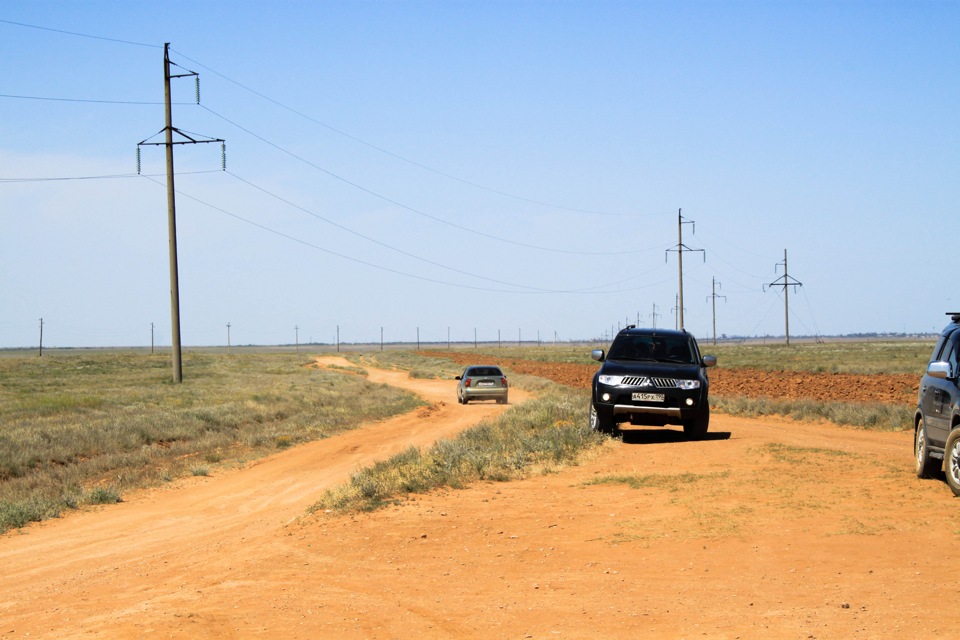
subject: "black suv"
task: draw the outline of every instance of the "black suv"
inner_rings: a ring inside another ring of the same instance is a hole
[[[918,405],[914,421],[915,425],[914,451],[916,459],[916,475],[921,478],[929,477],[941,468],[945,471],[947,482],[955,495],[960,496],[960,425],[960,406],[958,408],[960,369],[960,313],[947,313],[951,318],[951,323],[941,332],[920,385],[918,396]]]
[[[629,422],[634,425],[661,426],[672,424],[682,425],[685,434],[693,439],[706,435],[710,417],[708,399],[709,383],[706,368],[717,364],[714,356],[701,356],[695,337],[685,331],[628,327],[617,334],[607,355],[602,349],[592,351],[592,357],[603,363],[593,378],[590,412],[591,429],[607,433],[616,433],[618,423]]]

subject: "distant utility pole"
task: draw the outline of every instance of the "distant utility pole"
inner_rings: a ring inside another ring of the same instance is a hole
[[[151,322],[151,355],[155,354],[154,353],[154,324],[155,323]]]
[[[683,312],[683,263],[682,256],[684,251],[703,252],[705,261],[705,251],[702,249],[693,249],[683,244],[682,233],[682,226],[685,224],[691,224],[695,234],[695,222],[684,218],[681,214],[682,209],[678,209],[678,242],[675,248],[666,250],[667,254],[674,251],[678,253],[678,300],[677,305],[678,311],[677,328],[682,330],[685,326]]]
[[[299,354],[299,344],[298,333],[299,327],[295,325],[295,342],[296,352],[298,356]]]
[[[38,357],[42,357],[43,339],[43,328],[44,322],[42,316],[39,320],[40,335],[39,342],[39,353]]]
[[[336,350],[338,354],[340,351],[340,334],[339,325],[337,325],[336,328]]]
[[[657,307],[656,303],[653,303],[651,316],[652,320],[652,328],[655,330],[657,326],[657,322],[656,320],[658,316],[662,315],[662,314],[657,313]]]
[[[683,310],[680,306],[680,294],[678,293],[675,297],[675,307],[672,308],[671,311],[675,316],[675,329],[679,330],[681,327],[681,319],[683,314]]]
[[[798,288],[802,286],[802,283],[789,276],[787,265],[787,250],[784,248],[784,261],[775,265],[775,271],[779,271],[779,267],[782,263],[783,269],[783,275],[775,281],[764,286],[764,291],[768,287],[782,287],[784,292],[785,314],[785,337],[787,347],[790,343],[789,332],[789,308],[788,295],[789,287],[793,287],[795,292]]]
[[[498,329],[498,349],[502,348],[501,337],[501,329]]]
[[[380,350],[383,351],[384,347],[383,332],[383,328],[381,325],[380,330]]]
[[[228,322],[226,325],[227,331],[227,340],[228,354],[230,354],[231,342],[230,337],[230,333],[231,323]]]
[[[478,345],[477,340],[477,330],[475,326],[474,331],[474,345],[476,351]]]
[[[451,346],[450,339],[450,328],[448,325],[447,332],[447,343],[448,351],[449,351]]]
[[[420,349],[420,337],[419,326],[418,328],[417,326],[416,331],[417,351],[421,350]]]
[[[708,297],[712,302],[712,313],[713,341],[713,345],[717,345],[716,334],[716,299],[719,298],[726,300],[726,296],[718,295],[716,292],[717,287],[722,283],[718,283],[714,277],[712,280],[712,293]]]
[[[171,92],[170,79],[192,76],[196,78],[196,88],[197,101],[199,105],[199,76],[196,72],[188,71],[184,73],[172,75],[170,70],[169,43],[164,43],[164,69],[165,143],[150,143],[145,140],[138,143],[137,150],[138,174],[140,169],[140,146],[165,146],[166,155],[168,216],[169,269],[170,275],[172,347],[173,355],[173,382],[182,383],[182,365],[180,323],[175,201],[173,144],[191,144],[220,142],[222,146],[222,165],[225,170],[225,141],[221,139],[198,139],[185,134],[172,126]],[[174,132],[185,139],[174,142],[173,137]]]
[[[522,328],[518,328],[518,347],[522,347]]]

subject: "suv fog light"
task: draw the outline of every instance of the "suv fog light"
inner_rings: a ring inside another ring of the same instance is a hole
[[[691,398],[687,398],[685,402],[686,402],[687,406],[693,406],[694,402],[695,401]]]
[[[610,394],[608,393],[604,393],[601,397],[604,402],[608,402],[610,399]]]

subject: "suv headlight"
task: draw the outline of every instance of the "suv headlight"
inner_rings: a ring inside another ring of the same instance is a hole
[[[700,380],[681,380],[676,380],[677,388],[684,390],[691,390],[700,388]]]
[[[598,379],[599,383],[604,385],[611,386],[619,386],[622,380],[623,376],[609,375],[600,375]]]

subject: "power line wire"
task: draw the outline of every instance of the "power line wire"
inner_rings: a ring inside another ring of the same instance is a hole
[[[583,294],[590,295],[624,293],[654,286],[660,283],[649,283],[645,286],[611,291],[593,291],[596,287],[579,290],[563,290],[537,289],[525,291],[519,291],[515,289],[501,289],[489,287],[483,287],[447,281],[418,275],[384,266],[337,252],[255,222],[184,192],[176,188],[176,193],[193,201],[240,221],[275,235],[300,244],[346,260],[398,275],[437,284],[466,289],[501,293],[558,294]],[[166,186],[159,181],[145,175],[141,176],[162,187]],[[509,285],[519,288],[524,285]]]
[[[302,118],[327,129],[337,134],[389,156],[427,171],[472,187],[502,196],[526,202],[556,209],[585,214],[622,217],[644,217],[655,216],[660,214],[637,214],[615,213],[577,208],[549,203],[485,186],[453,175],[405,157],[327,124],[243,84],[205,65],[174,49],[175,53],[231,83],[267,101]]]
[[[341,230],[383,247],[419,261],[464,275],[477,278],[498,284],[540,291],[552,291],[525,285],[520,285],[470,273],[466,271],[430,260],[393,246],[366,235],[315,213],[247,180],[232,172],[226,170],[226,173],[241,182],[277,200]]]
[[[0,19],[0,23],[46,31],[73,36],[100,40],[123,44],[145,47],[156,48],[162,48],[162,45],[157,45],[94,35],[57,29],[36,25]]]
[[[525,248],[548,252],[576,255],[596,256],[605,255],[621,255],[634,254],[661,248],[660,247],[624,251],[604,252],[592,252],[568,250],[529,244],[501,237],[457,224],[402,203],[345,178],[329,170],[324,168],[305,158],[259,135],[204,105],[198,105],[204,110],[253,137],[287,155],[331,177],[368,194],[398,207],[434,221],[465,232],[492,240]]]
[[[132,105],[145,105],[150,106],[163,105],[165,102],[151,101],[111,100],[99,99],[91,99],[69,98],[42,96],[35,96],[8,94],[0,94],[0,98],[45,101],[84,103],[107,104]],[[182,105],[191,105],[195,102],[178,102],[171,104]]]
[[[296,204],[230,171],[224,171],[229,175],[255,189],[283,203],[346,232],[383,247],[419,261],[464,275],[504,285],[528,289],[532,291],[548,293],[602,293],[598,289],[619,284],[642,277],[658,269],[652,270],[644,274],[637,274],[621,280],[578,289],[564,290],[549,289],[507,282],[479,275],[433,261],[383,242],[322,216],[306,208]]]
[[[153,176],[158,177],[164,176],[167,174],[142,174],[133,173],[129,174],[112,174],[92,176],[75,176],[53,177],[19,178],[4,178],[0,177],[0,183],[21,183],[44,182],[62,181],[85,180],[114,179],[145,177]],[[190,175],[208,173],[220,173],[222,170],[199,170],[201,171],[182,172],[178,172],[177,175]]]

